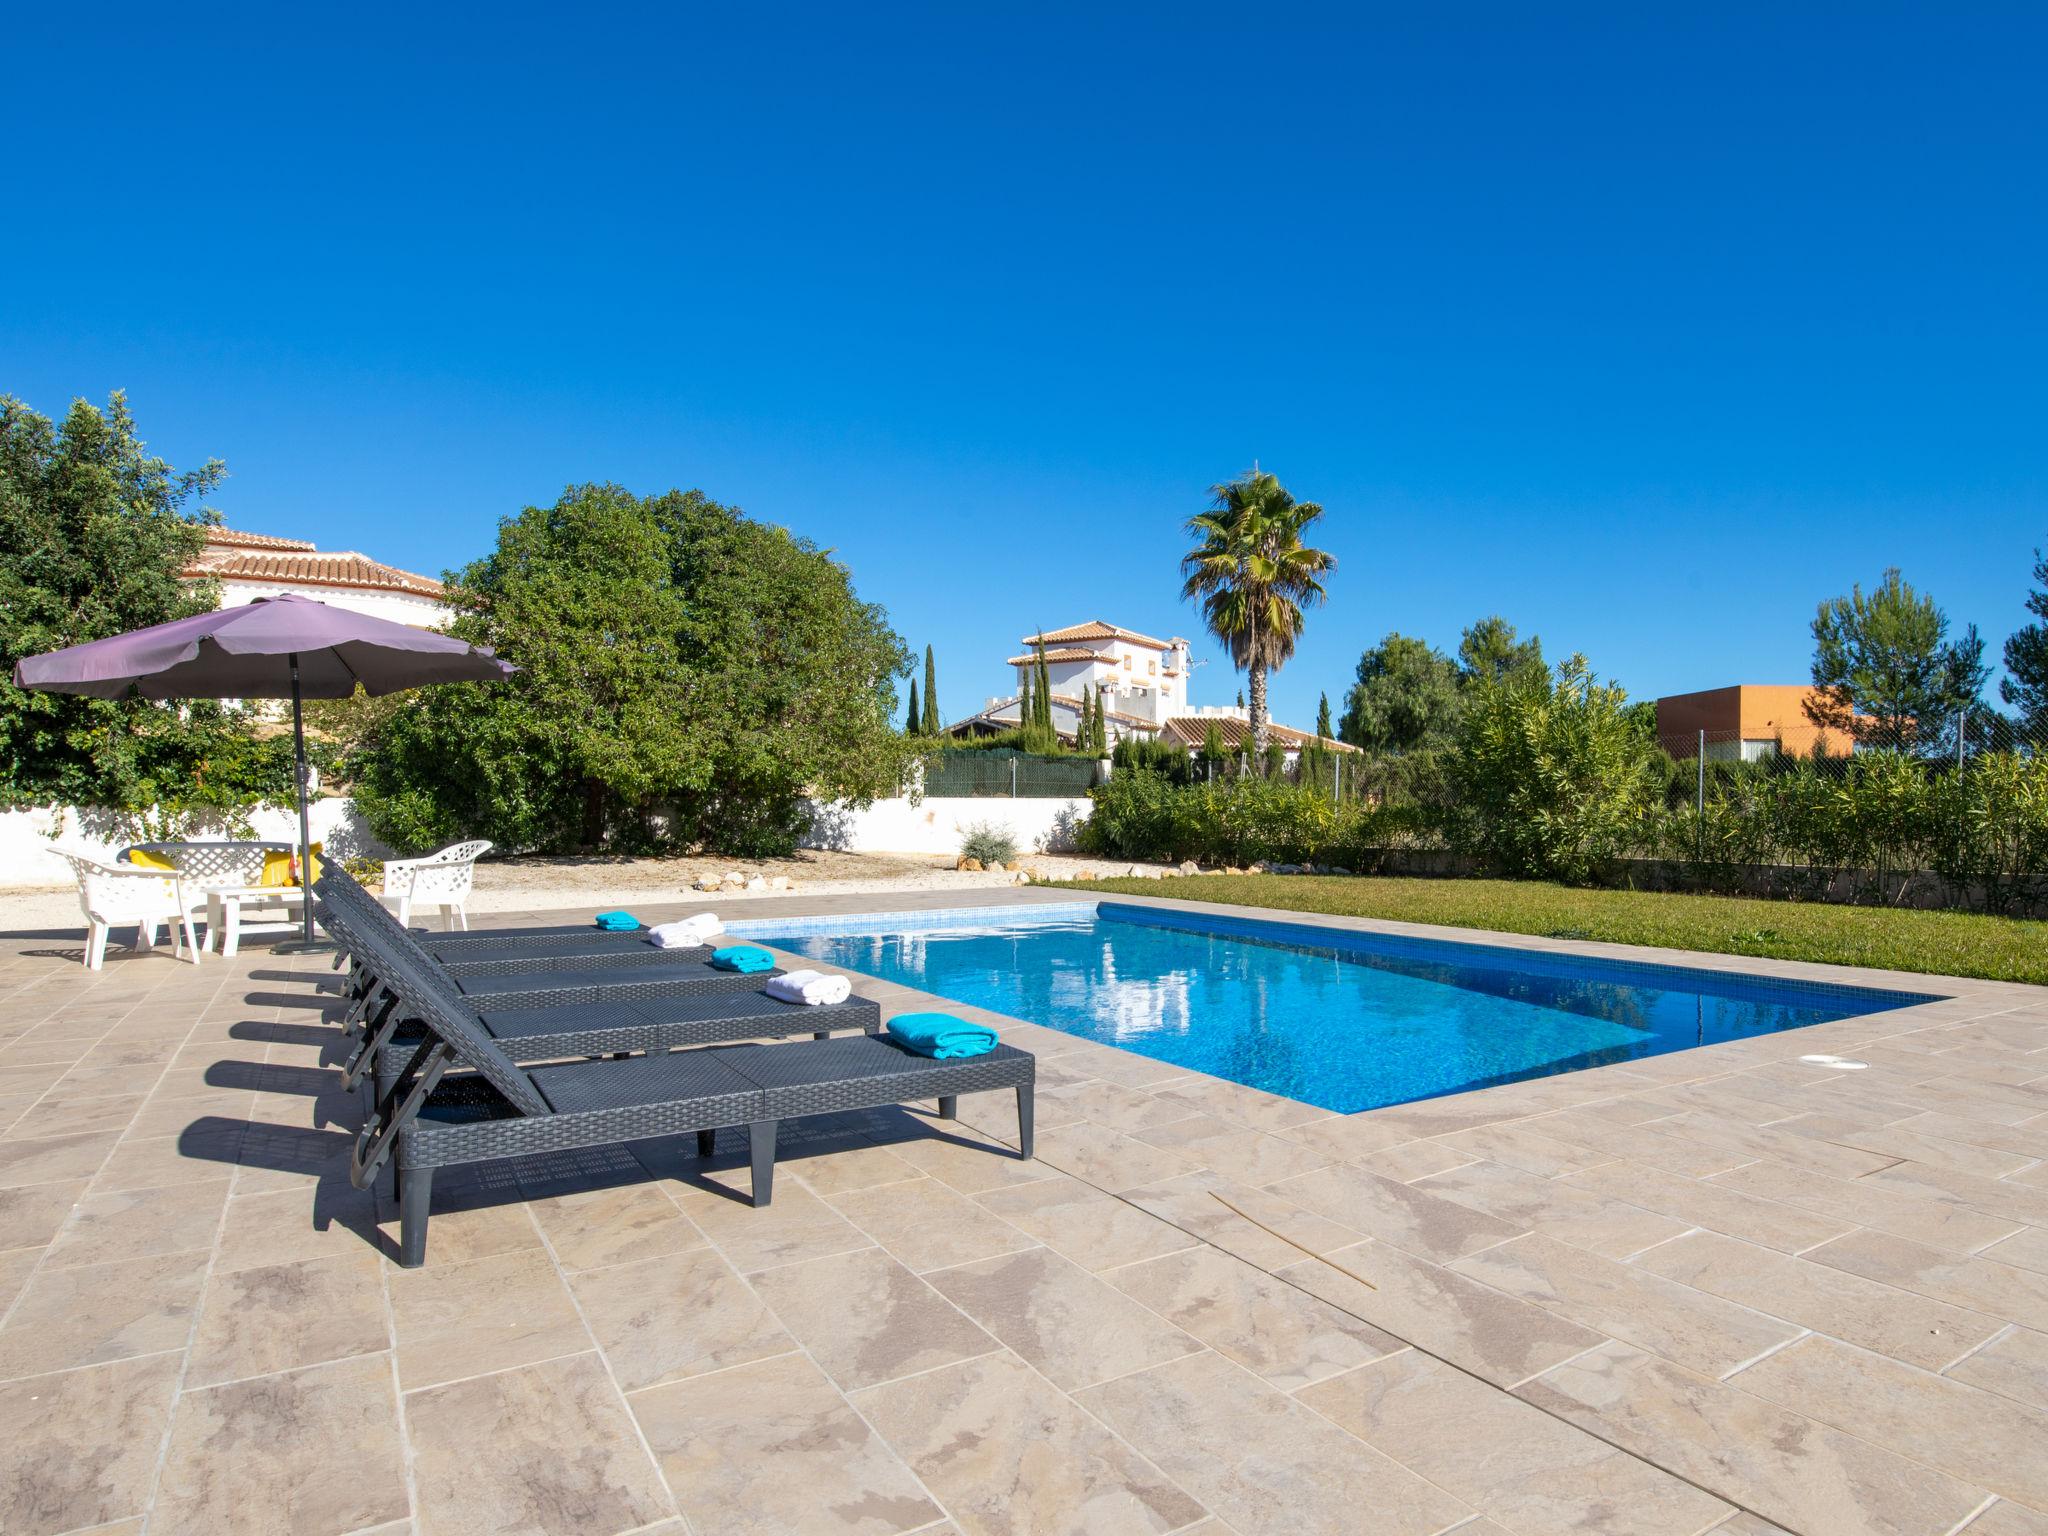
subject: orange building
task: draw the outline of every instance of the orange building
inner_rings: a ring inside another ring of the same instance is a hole
[[[1700,733],[1704,730],[1707,759],[1753,761],[1779,753],[1808,757],[1818,751],[1841,755],[1853,748],[1847,735],[1817,727],[1805,709],[1818,691],[1809,685],[1737,685],[1659,698],[1656,704],[1659,743],[1675,757],[1690,758],[1700,753]]]

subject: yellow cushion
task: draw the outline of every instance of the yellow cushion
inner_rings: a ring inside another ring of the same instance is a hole
[[[322,870],[322,855],[325,845],[321,842],[313,842],[310,847],[308,863],[310,867],[310,875],[306,883],[308,884],[320,878]]]
[[[174,872],[177,866],[155,853],[138,848],[130,851],[127,861],[133,866],[147,869]]]
[[[258,884],[262,887],[290,887],[296,883],[293,878],[294,856],[287,852],[268,852],[264,853],[261,875]]]

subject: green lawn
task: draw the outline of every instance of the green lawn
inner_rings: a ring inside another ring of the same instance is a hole
[[[1162,896],[1224,904],[1439,924],[1487,930],[2048,984],[2048,924],[1960,913],[1863,908],[1705,895],[1575,889],[1542,882],[1464,879],[1208,875],[1166,880],[1120,879],[1070,884],[1077,892]]]

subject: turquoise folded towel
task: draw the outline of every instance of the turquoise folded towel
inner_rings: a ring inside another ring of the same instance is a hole
[[[595,920],[595,926],[606,931],[636,931],[642,926],[639,920],[631,914],[622,910],[599,913]]]
[[[942,1012],[927,1012],[901,1015],[891,1019],[886,1026],[888,1034],[900,1045],[916,1054],[937,1059],[957,1059],[989,1053],[999,1041],[994,1031]]]
[[[714,951],[710,963],[714,968],[745,974],[755,974],[773,970],[775,963],[773,955],[764,948],[748,945],[722,947]]]

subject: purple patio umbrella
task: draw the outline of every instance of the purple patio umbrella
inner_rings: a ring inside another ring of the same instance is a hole
[[[292,699],[302,872],[310,872],[309,775],[304,740],[302,699],[350,697],[358,685],[376,696],[427,684],[500,680],[515,670],[489,651],[443,634],[349,611],[290,594],[210,612],[18,660],[14,680],[18,687],[112,699],[285,698]],[[313,943],[313,919],[309,900],[303,904],[306,942]]]

